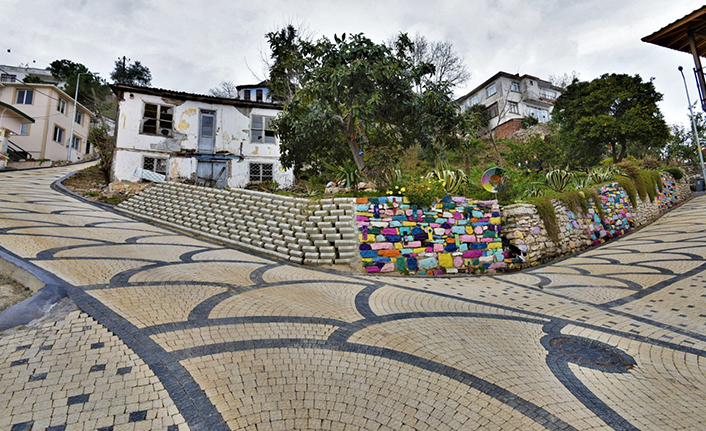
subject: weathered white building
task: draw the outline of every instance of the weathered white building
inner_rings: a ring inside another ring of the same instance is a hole
[[[119,105],[115,131],[116,143],[112,172],[114,180],[135,182],[142,178],[165,178],[169,180],[190,180],[200,184],[222,187],[242,187],[251,182],[275,181],[282,187],[291,185],[294,180],[293,171],[281,169],[279,143],[270,126],[270,122],[281,110],[283,106],[268,102],[223,98],[161,89],[117,84],[111,86],[118,98]]]
[[[461,110],[466,110],[477,104],[482,104],[486,107],[490,123],[490,128],[495,130],[498,138],[506,136],[520,129],[523,117],[533,117],[541,123],[549,122],[555,100],[563,92],[563,88],[555,86],[550,82],[530,75],[509,74],[501,71],[496,74],[465,95],[456,100]]]

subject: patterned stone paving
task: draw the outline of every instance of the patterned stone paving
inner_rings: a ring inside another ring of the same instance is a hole
[[[0,257],[14,260],[66,289],[68,296],[45,319],[0,333],[0,429],[7,430],[353,430],[563,430],[706,429],[706,291],[706,198],[698,197],[640,231],[568,259],[520,273],[481,277],[430,278],[355,275],[294,266],[139,222],[53,190],[49,185],[72,170],[65,168],[0,174]]]

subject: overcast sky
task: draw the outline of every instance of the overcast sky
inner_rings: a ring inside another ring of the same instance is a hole
[[[668,124],[688,122],[686,96],[677,65],[684,65],[692,100],[698,95],[693,73],[693,61],[689,55],[642,42],[642,38],[704,5],[697,0],[554,0],[354,1],[280,1],[211,0],[207,1],[154,0],[0,0],[3,22],[0,28],[0,39],[5,46],[0,52],[0,64],[17,65],[21,63],[44,68],[53,60],[66,58],[83,64],[107,79],[117,58],[123,56],[140,61],[152,71],[152,86],[203,94],[224,79],[239,84],[256,83],[263,75],[261,54],[267,55],[266,33],[281,28],[285,23],[304,24],[314,36],[361,32],[375,41],[382,41],[399,32],[420,33],[429,39],[451,41],[473,76],[464,87],[455,89],[459,97],[499,71],[534,75],[541,78],[577,71],[582,80],[590,80],[604,73],[640,74],[645,80],[654,77],[657,90],[665,95],[661,107]]]

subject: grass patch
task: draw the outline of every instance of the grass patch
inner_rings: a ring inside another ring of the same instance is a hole
[[[632,179],[626,176],[622,175],[616,175],[615,179],[618,183],[627,193],[630,201],[634,209],[638,208],[637,207],[638,201],[637,202],[638,196],[638,192],[635,184]]]
[[[540,217],[544,224],[550,239],[555,243],[559,243],[559,234],[560,230],[558,224],[555,210],[553,205],[551,202],[552,197],[531,198],[530,203],[536,207]]]

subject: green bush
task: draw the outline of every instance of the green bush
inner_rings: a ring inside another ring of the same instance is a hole
[[[672,175],[672,176],[675,180],[679,180],[683,178],[684,174],[682,170],[676,167],[673,167],[665,169],[665,171]]]
[[[406,185],[404,193],[412,205],[423,206],[431,206],[440,198],[445,197],[445,190],[443,185],[437,180],[429,178],[421,178],[419,179],[413,180]]]

